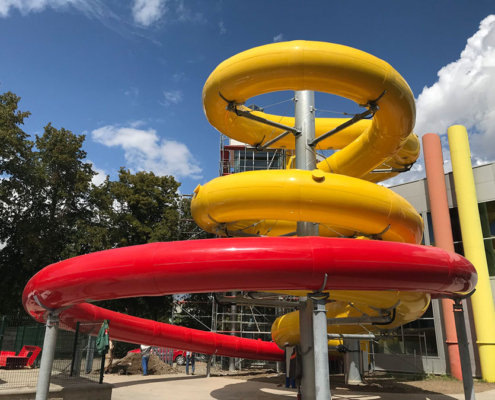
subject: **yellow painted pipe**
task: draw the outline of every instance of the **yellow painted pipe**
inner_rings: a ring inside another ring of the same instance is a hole
[[[482,373],[482,378],[489,382],[495,382],[495,311],[489,277],[479,213],[473,173],[472,168],[468,136],[465,126],[456,125],[448,128],[448,135],[459,216],[465,256],[476,268],[478,275],[478,283],[476,287],[476,291],[472,297],[473,312]]]

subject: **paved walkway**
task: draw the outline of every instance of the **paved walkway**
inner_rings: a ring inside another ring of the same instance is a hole
[[[154,400],[162,399],[171,400],[201,400],[205,399],[226,400],[292,400],[297,398],[296,391],[279,387],[274,384],[255,381],[249,381],[220,377],[205,378],[204,376],[188,376],[184,374],[173,375],[151,376],[146,377],[134,375],[130,376],[106,376],[105,381],[114,385],[112,399],[127,400],[135,400],[139,399]],[[354,393],[345,391],[334,391],[331,399],[362,400],[420,400],[463,400],[465,395],[419,394],[410,394]],[[476,400],[495,400],[495,391],[476,394]]]

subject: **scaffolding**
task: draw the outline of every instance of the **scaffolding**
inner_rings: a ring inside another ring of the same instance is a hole
[[[238,292],[210,294],[211,314],[207,315],[193,315],[181,306],[185,303],[177,297],[175,310],[178,321],[189,318],[194,319],[205,329],[217,333],[231,335],[258,340],[271,341],[271,327],[277,317],[296,310],[297,299],[291,296],[284,296],[268,293]],[[219,150],[219,176],[223,176],[250,171],[293,168],[293,151],[284,149],[261,149],[232,140],[220,133]],[[180,240],[187,240],[214,237],[201,230],[195,223],[190,214],[189,208],[192,195],[182,195],[180,208],[181,212],[179,227]],[[273,366],[268,362],[237,359],[233,360],[226,357],[217,358],[216,362],[221,362],[226,368],[229,364],[237,369],[252,367],[264,367]],[[425,334],[405,334],[402,327],[400,336],[390,335],[387,339],[401,338],[404,346],[406,336],[413,340],[417,337],[419,341],[418,353],[414,350],[414,355],[418,354],[421,359],[424,352],[428,353]],[[387,348],[387,352],[391,354],[407,354],[406,349],[397,349],[393,351]],[[319,152],[318,161],[322,160],[329,155]],[[433,319],[423,317],[422,319]]]
[[[220,133],[220,153],[219,176],[223,176],[243,172],[251,171],[268,170],[285,169],[287,164],[291,161],[292,150],[278,149],[273,149],[269,148],[264,150],[258,150],[254,147],[246,144],[235,141]]]
[[[175,320],[180,321],[184,318],[190,318],[195,320],[205,329],[218,333],[266,341],[271,341],[271,327],[276,318],[289,312],[294,311],[297,304],[293,296],[284,296],[265,293],[251,293],[237,292],[233,294],[240,298],[244,298],[253,304],[238,304],[229,298],[230,293],[223,293],[211,294],[211,314],[207,316],[193,315],[183,307],[188,301],[180,298],[180,296],[174,296],[174,309],[172,317],[172,324]],[[287,165],[291,161],[292,151],[283,149],[270,149],[258,150],[252,146],[233,141],[224,135],[220,133],[220,153],[219,176],[223,176],[242,172],[275,169],[285,169]],[[200,229],[195,223],[190,213],[190,203],[193,195],[181,195],[179,201],[180,216],[178,229],[180,240],[190,240],[214,237]],[[237,369],[252,367],[267,367],[270,362],[238,359],[230,360]],[[218,357],[216,361],[226,366],[229,364],[229,358],[225,357]],[[211,318],[211,327],[204,323]],[[278,307],[277,302],[283,302],[284,307]],[[273,306],[263,305],[264,300],[268,304],[273,303]],[[290,301],[294,301],[294,307],[291,306]]]

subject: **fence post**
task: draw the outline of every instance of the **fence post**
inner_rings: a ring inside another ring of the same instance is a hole
[[[3,314],[2,319],[0,331],[0,350],[4,349],[3,348],[2,346],[3,344],[3,339],[6,326],[7,322],[7,316]]]
[[[106,348],[103,352],[102,350],[102,358],[100,371],[99,384],[102,384],[103,382],[104,375],[105,363],[106,355],[108,350]],[[109,326],[108,333],[108,338],[110,341],[110,320],[107,320],[108,328]]]
[[[96,338],[90,335],[88,335],[88,343],[86,355],[86,360],[85,373],[87,374],[91,373],[93,366],[94,354],[95,350]]]
[[[105,349],[102,353],[101,367],[100,370],[99,384],[102,384],[103,382],[104,374],[105,364],[105,360],[107,352]]]
[[[45,336],[43,346],[41,362],[36,393],[36,400],[47,400],[49,393],[50,381],[57,340],[57,336],[59,327],[59,320],[57,316],[50,312],[47,318]]]
[[[78,341],[78,335],[80,326],[80,322],[77,322],[76,327],[75,335],[74,337],[73,350],[71,366],[70,374],[71,378],[73,376],[75,364],[77,347]]]

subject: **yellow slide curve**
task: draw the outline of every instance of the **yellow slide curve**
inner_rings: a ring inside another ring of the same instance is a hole
[[[419,141],[412,131],[415,119],[415,103],[413,94],[402,76],[387,63],[367,53],[345,46],[321,42],[293,41],[262,46],[238,54],[221,63],[209,77],[203,90],[204,111],[209,121],[216,129],[233,139],[254,146],[268,142],[284,131],[240,116],[228,109],[226,100],[251,114],[292,127],[295,119],[250,110],[243,106],[249,98],[270,92],[290,90],[298,91],[305,90],[319,91],[347,98],[366,108],[376,98],[379,109],[370,120],[363,120],[319,143],[317,149],[339,150],[317,165],[318,170],[306,171],[293,169],[247,172],[217,178],[196,189],[192,204],[193,217],[203,230],[221,235],[240,230],[245,233],[278,236],[295,231],[297,221],[318,222],[321,236],[351,236],[365,239],[379,237],[384,240],[420,244],[423,232],[423,219],[408,202],[388,189],[374,183],[395,176],[399,172],[371,173],[376,169],[401,169],[414,163],[419,155]],[[427,293],[407,292],[332,291],[327,306],[327,318],[344,318],[365,313],[371,316],[379,315],[377,310],[397,306],[395,320],[381,329],[392,329],[420,317],[429,305],[430,297]],[[278,318],[272,328],[272,336],[279,346],[299,343],[299,313],[293,312]],[[374,326],[338,325],[328,326],[328,333],[359,333],[378,329]],[[316,118],[316,138],[348,119]],[[295,149],[295,137],[291,134],[274,144],[272,148]],[[303,296],[307,293],[289,293]]]

